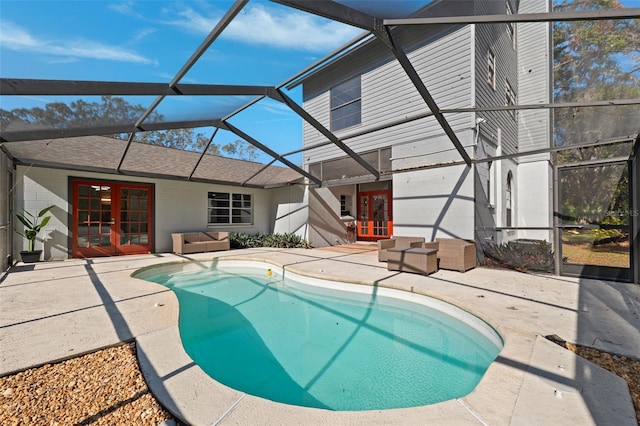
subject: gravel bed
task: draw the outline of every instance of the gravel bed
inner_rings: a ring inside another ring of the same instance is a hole
[[[105,349],[54,364],[49,364],[0,378],[0,425],[150,425],[155,426],[167,420],[167,424],[172,424],[172,416],[156,400],[151,393],[138,367],[134,342]]]
[[[549,340],[572,351],[582,357],[623,378],[628,384],[638,423],[640,426],[640,360],[610,353],[592,348],[568,342],[561,338],[555,335],[545,336]]]
[[[138,367],[134,342],[109,348],[54,364],[49,364],[0,378],[0,425],[138,425],[181,424],[159,404],[150,392]],[[547,338],[627,380],[638,419],[640,425],[640,360],[609,353],[567,342],[555,335]]]

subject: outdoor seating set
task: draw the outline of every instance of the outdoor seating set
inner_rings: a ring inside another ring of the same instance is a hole
[[[378,261],[387,262],[387,270],[417,273],[427,275],[435,272],[439,269],[446,269],[464,272],[476,266],[476,248],[474,243],[466,240],[450,238],[438,238],[432,242],[426,242],[424,237],[409,237],[397,236],[392,238],[378,241]]]

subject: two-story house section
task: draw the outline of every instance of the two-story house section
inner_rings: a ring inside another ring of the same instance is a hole
[[[528,239],[552,241],[553,209],[553,167],[550,153],[533,155],[522,155],[518,157],[518,179],[514,188],[516,192],[518,212],[512,216],[511,223],[519,228],[517,234],[519,239]],[[551,23],[522,23],[517,26],[518,74],[518,103],[523,105],[532,104],[548,104],[552,102],[552,34]],[[518,150],[519,154],[550,148],[552,139],[552,112],[548,109],[530,109],[518,111]],[[543,13],[552,11],[550,1],[525,0],[520,2],[519,13]],[[502,182],[507,182],[505,177]]]
[[[304,108],[351,148],[381,172],[378,179],[332,144],[327,144],[324,136],[310,125],[303,125],[303,139],[305,148],[318,146],[304,153],[304,167],[325,182],[322,188],[310,188],[308,196],[309,238],[317,246],[346,241],[345,225],[352,217],[358,226],[354,238],[371,241],[395,235],[422,236],[426,238],[447,237],[492,241],[518,237],[516,232],[501,232],[501,228],[515,228],[518,191],[518,158],[490,160],[518,152],[520,116],[516,110],[490,110],[494,106],[516,105],[518,101],[518,34],[515,24],[495,24],[432,25],[408,26],[394,29],[394,37],[400,44],[470,158],[482,160],[469,167],[435,118],[401,66],[385,45],[376,39],[365,42],[302,79]],[[518,13],[517,0],[460,2],[448,0],[428,3],[414,17]]]

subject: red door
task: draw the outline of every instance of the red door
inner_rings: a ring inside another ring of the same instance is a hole
[[[87,181],[75,180],[72,186],[72,257],[90,257],[148,253],[152,250],[152,185],[107,182],[99,181]]]
[[[358,193],[358,238],[361,240],[368,240],[372,241],[389,238],[392,234],[393,230],[392,209],[392,201],[391,190],[380,190],[378,191],[362,192]]]

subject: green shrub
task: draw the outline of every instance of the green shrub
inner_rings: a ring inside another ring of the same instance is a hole
[[[311,244],[299,236],[295,234],[288,233],[264,234],[259,233],[255,234],[231,233],[230,240],[232,249],[238,249],[262,247],[291,248],[312,248]]]
[[[485,259],[484,264],[490,266],[495,266],[524,271],[532,271],[553,272],[554,268],[554,261],[552,248],[551,244],[544,241],[521,242],[513,241],[503,244],[488,243],[483,247]]]
[[[620,227],[625,224],[625,220],[619,217],[607,216],[601,221],[601,228],[593,229],[592,231],[594,240],[593,241],[593,245],[605,244],[613,242],[622,242],[628,240],[628,232],[623,232]]]

